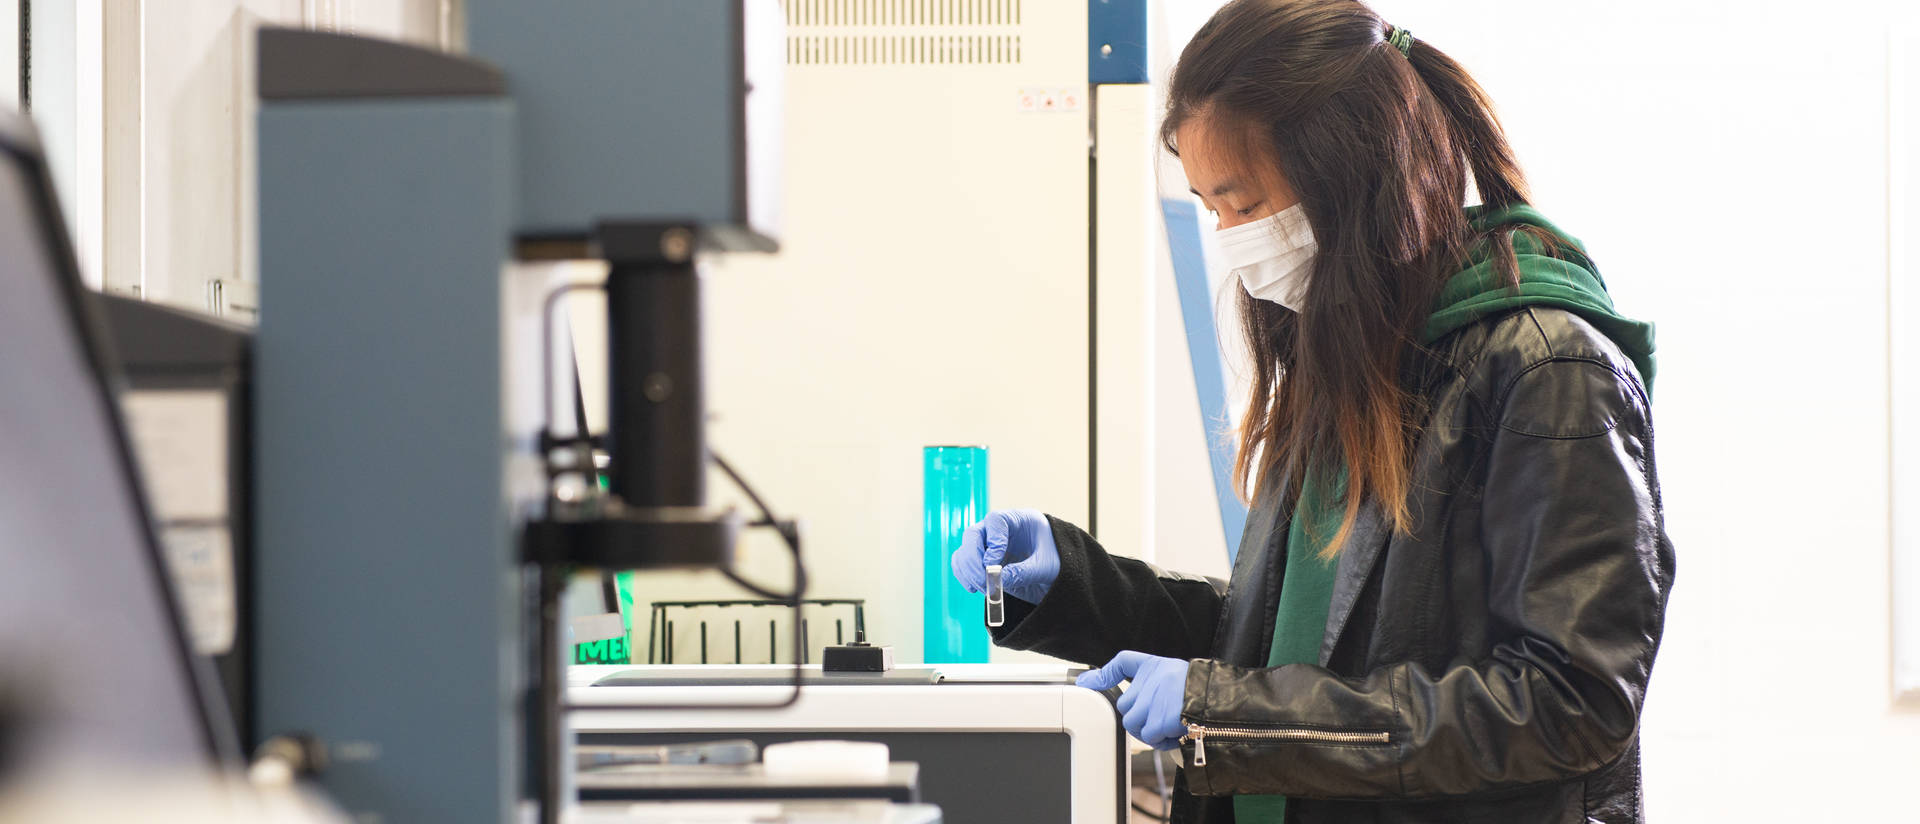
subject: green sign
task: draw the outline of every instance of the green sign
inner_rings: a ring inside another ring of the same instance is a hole
[[[575,664],[630,664],[629,646],[625,637],[620,637],[576,644]]]

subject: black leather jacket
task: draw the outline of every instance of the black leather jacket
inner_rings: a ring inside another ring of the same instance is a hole
[[[1272,498],[1255,502],[1229,583],[1180,575],[1106,553],[1090,535],[1054,520],[1061,574],[1038,606],[1010,599],[1006,625],[994,631],[996,642],[1098,666],[1125,648],[1191,661],[1182,713],[1190,727],[1173,820],[1209,824],[1232,821],[1231,794],[1290,795],[1289,822],[1638,822],[1642,820],[1637,728],[1674,572],[1674,555],[1664,528],[1646,391],[1628,358],[1584,320],[1564,311],[1530,307],[1467,327],[1438,342],[1411,379],[1429,402],[1429,416],[1414,452],[1409,532],[1391,533],[1378,507],[1367,504],[1340,558],[1318,666],[1266,667],[1283,567],[1287,518]]]

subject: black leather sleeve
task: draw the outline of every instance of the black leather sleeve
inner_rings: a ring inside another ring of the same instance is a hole
[[[1488,576],[1488,613],[1497,641],[1481,660],[1460,660],[1435,673],[1411,661],[1381,666],[1359,678],[1342,678],[1312,665],[1252,669],[1196,660],[1188,673],[1185,715],[1207,729],[1202,760],[1187,743],[1188,785],[1201,794],[1279,793],[1297,797],[1363,799],[1467,796],[1574,778],[1604,767],[1630,749],[1661,630],[1673,559],[1662,530],[1645,395],[1637,382],[1599,361],[1556,359],[1534,366],[1513,381],[1488,453],[1479,528]],[[1218,727],[1307,731],[1294,739],[1240,740]],[[1329,740],[1310,740],[1313,733],[1348,733]]]
[[[1135,650],[1155,655],[1185,659],[1208,655],[1227,584],[1215,579],[1183,576],[1134,559],[1110,556],[1095,539],[1074,525],[1049,516],[1061,562],[1060,574],[1037,606],[1009,595],[1005,625],[991,630],[996,644],[1014,649],[1031,650],[1092,666],[1104,665],[1121,650]]]

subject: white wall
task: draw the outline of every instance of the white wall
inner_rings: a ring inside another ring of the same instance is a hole
[[[1623,311],[1659,323],[1659,375],[1654,395],[1658,456],[1679,573],[1643,723],[1647,811],[1660,821],[1874,821],[1916,816],[1907,789],[1920,770],[1920,713],[1894,707],[1890,694],[1888,294],[1888,160],[1892,148],[1887,140],[1887,35],[1897,14],[1913,15],[1907,3],[1677,0],[1547,3],[1536,0],[1376,0],[1375,9],[1465,63],[1497,101],[1545,213],[1588,243]]]
[[[1894,690],[1901,700],[1920,703],[1920,368],[1920,280],[1920,34],[1908,23],[1893,29],[1889,97],[1891,107],[1889,173],[1890,242],[1889,299],[1891,410],[1894,420],[1891,433],[1894,576]],[[1920,22],[1920,9],[1906,8],[1905,21]]]

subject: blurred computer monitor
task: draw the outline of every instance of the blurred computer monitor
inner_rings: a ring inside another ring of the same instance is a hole
[[[1,783],[25,770],[96,765],[174,767],[228,763],[235,757],[231,725],[203,660],[192,654],[162,561],[119,411],[113,401],[118,379],[92,303],[87,300],[36,135],[26,118],[0,111],[0,711]]]
[[[119,404],[145,484],[147,498],[194,651],[211,659],[241,742],[254,741],[249,714],[252,706],[251,567],[251,369],[252,329],[205,313],[124,296],[95,294],[124,384],[119,390]]]

